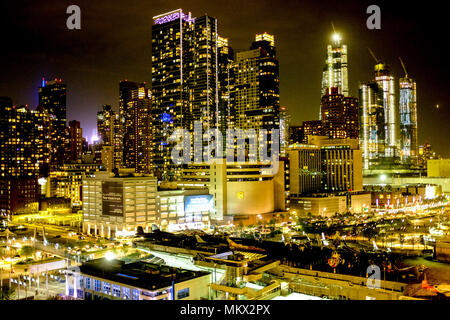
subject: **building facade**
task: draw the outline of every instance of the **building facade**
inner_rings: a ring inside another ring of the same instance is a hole
[[[114,176],[107,172],[103,173],[98,172],[94,178],[87,178],[83,180],[83,232],[90,234],[111,238],[129,232],[135,232],[139,226],[145,230],[157,223],[156,208],[156,202],[157,182],[155,177],[134,175],[130,171],[131,176]]]

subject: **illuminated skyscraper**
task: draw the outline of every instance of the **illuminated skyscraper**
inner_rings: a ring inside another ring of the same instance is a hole
[[[395,96],[394,77],[391,75],[390,68],[387,64],[381,62],[376,64],[374,69],[375,73],[375,80],[383,93],[383,103],[385,122],[385,141],[386,147],[384,156],[393,158],[397,156],[398,150],[397,121]]]
[[[274,37],[266,33],[255,36],[255,41],[251,46],[249,51],[240,52],[236,54],[235,75],[234,101],[236,116],[236,127],[243,130],[250,129],[260,130],[265,128],[270,133],[272,129],[279,129],[280,125],[279,77],[279,65],[276,55]]]
[[[327,54],[325,64],[323,71],[321,97],[323,97],[326,93],[327,88],[335,87],[338,88],[339,92],[346,97],[349,95],[348,80],[347,46],[347,45],[341,43],[341,36],[335,32],[332,37],[332,44],[327,45]],[[322,115],[319,111],[319,118],[320,120]]]
[[[383,91],[375,81],[372,82],[361,84],[359,90],[360,100],[359,110],[360,139],[359,141],[363,156],[363,169],[369,169],[378,164],[385,155],[386,133],[386,126],[383,99]]]
[[[134,168],[136,172],[149,173],[151,169],[152,153],[152,142],[153,132],[151,102],[151,94],[149,89],[143,84],[139,84],[137,89],[129,91],[130,95],[124,100],[127,104],[124,121],[123,142],[123,165],[127,168]]]
[[[28,204],[37,201],[40,193],[40,189],[38,183],[38,179],[42,177],[47,177],[49,172],[49,163],[51,144],[50,123],[51,121],[50,116],[42,107],[35,110],[31,110],[26,106],[13,107],[11,99],[0,98],[0,214],[10,214]]]
[[[399,88],[400,96],[399,101],[400,123],[400,148],[402,160],[407,163],[416,164],[418,155],[418,140],[417,115],[416,82],[405,74],[405,77],[399,79]]]
[[[154,164],[159,178],[169,180],[177,176],[180,171],[178,167],[172,163],[170,152],[173,142],[168,142],[169,137],[175,129],[182,128],[194,132],[194,121],[198,120],[202,121],[204,129],[220,127],[219,120],[218,45],[217,20],[207,15],[196,18],[191,17],[191,13],[186,14],[180,9],[153,17],[154,21],[152,28],[152,70],[153,120],[156,127],[154,139]]]
[[[228,44],[228,39],[218,36],[219,68],[219,79],[218,83],[219,87],[219,127],[222,134],[225,139],[226,129],[234,127],[235,120],[234,99],[233,88],[234,90],[234,79],[235,81],[234,72],[235,70],[233,66],[234,62],[234,51]],[[223,145],[225,146],[225,140]]]
[[[52,165],[60,166],[66,161],[66,153],[68,146],[68,132],[67,127],[66,104],[66,85],[62,83],[62,79],[56,79],[52,81],[46,81],[43,78],[42,85],[39,89],[39,105],[51,115],[52,119],[52,144],[51,161]]]
[[[113,168],[118,168],[122,167],[123,159],[123,140],[122,136],[123,124],[120,118],[119,113],[113,110],[110,105],[104,105],[101,111],[97,112],[97,130],[103,146],[112,146],[113,158]]]

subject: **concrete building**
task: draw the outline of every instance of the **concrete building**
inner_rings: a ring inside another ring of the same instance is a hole
[[[157,181],[155,177],[130,173],[128,176],[113,176],[109,173],[105,172],[100,172],[93,178],[87,178],[83,180],[83,232],[109,238],[121,235],[126,235],[130,232],[135,232],[138,226],[146,230],[157,222],[156,205]]]
[[[222,220],[227,216],[231,216],[235,218],[239,216],[248,216],[288,210],[289,206],[289,176],[285,174],[289,172],[288,161],[282,158],[279,162],[279,167],[277,171],[273,173],[268,164],[256,163],[226,163],[225,159],[221,163],[215,162],[211,164],[205,163],[197,163],[189,165],[188,168],[183,169],[183,180],[177,184],[183,188],[203,187],[207,187],[214,198],[215,215],[211,218],[218,221]]]
[[[81,265],[78,270],[70,270],[66,282],[66,295],[79,299],[86,300],[195,300],[209,299],[209,285],[211,281],[211,273],[203,271],[193,271],[145,262],[137,262],[126,264],[122,261],[116,260],[96,259]]]
[[[450,159],[437,159],[433,160],[428,160],[427,163],[427,176],[430,177],[445,177],[450,178]]]
[[[323,136],[308,136],[309,145],[295,144],[290,146],[289,152],[290,169],[291,195],[321,192],[360,191],[363,189],[362,178],[362,153],[358,146],[358,141],[355,139],[329,139]]]

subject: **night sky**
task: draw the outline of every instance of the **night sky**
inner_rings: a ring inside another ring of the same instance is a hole
[[[449,56],[446,46],[449,28],[446,9],[438,2],[423,3],[408,1],[277,1],[259,0],[199,1],[141,0],[111,1],[80,0],[36,1],[2,0],[0,7],[1,45],[0,56],[0,96],[10,96],[16,104],[27,104],[35,107],[38,102],[38,89],[42,79],[62,78],[68,88],[68,120],[80,120],[83,128],[83,136],[90,136],[96,125],[96,113],[104,103],[118,109],[118,82],[123,79],[151,83],[151,29],[153,16],[180,8],[196,17],[206,13],[218,19],[220,36],[229,38],[229,44],[237,51],[248,49],[256,33],[274,33],[280,67],[280,89],[281,105],[287,107],[292,116],[292,125],[299,125],[302,121],[318,119],[322,72],[327,44],[331,37],[331,20],[342,35],[344,43],[348,45],[350,95],[358,96],[358,82],[372,79],[374,61],[366,48],[371,47],[377,57],[391,65],[398,86],[398,78],[404,75],[397,56],[402,57],[410,77],[416,80],[418,89],[419,143],[430,142],[438,153],[445,157],[450,157],[449,92]],[[381,7],[381,30],[368,30],[366,26],[366,7],[375,3]],[[67,30],[66,25],[66,7],[76,3],[81,9],[81,30]]]

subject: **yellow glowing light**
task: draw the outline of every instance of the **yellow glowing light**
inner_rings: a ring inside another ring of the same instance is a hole
[[[341,40],[341,36],[337,33],[334,33],[333,35],[333,39],[335,42],[339,42]]]

